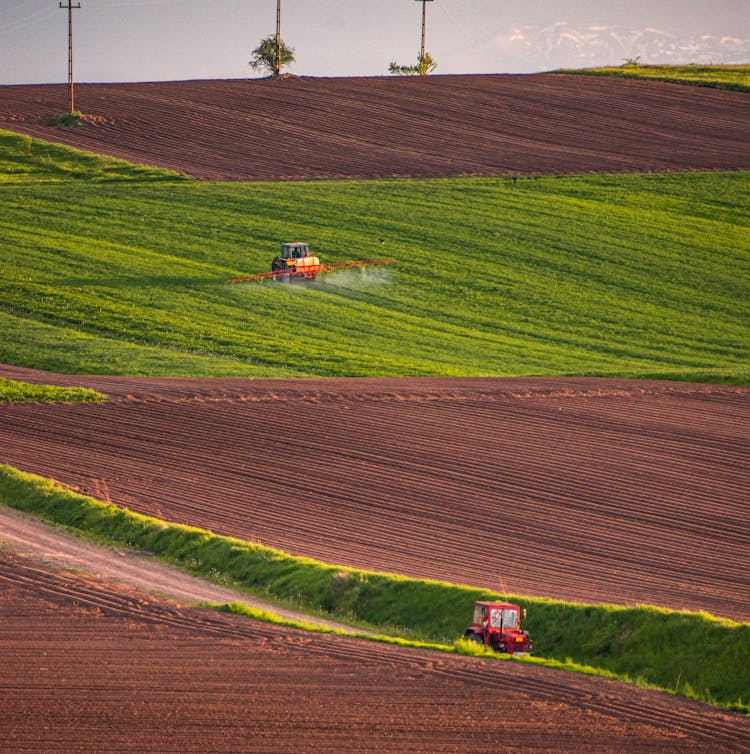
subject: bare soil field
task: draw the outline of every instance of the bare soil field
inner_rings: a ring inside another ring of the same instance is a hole
[[[67,110],[68,96],[65,85],[0,86],[0,127],[128,160],[177,170],[205,180],[262,180],[354,177],[564,174],[594,171],[607,173],[688,170],[750,169],[750,145],[747,125],[750,120],[750,99],[747,94],[656,82],[564,75],[535,74],[349,78],[298,78],[119,84],[78,84],[75,102],[86,118],[78,129],[43,124]]]
[[[750,388],[662,382],[568,378],[202,380],[66,376],[2,366],[0,376],[30,381],[93,387],[114,398],[106,404],[8,405],[0,407],[0,461],[59,481],[81,491],[143,513],[253,541],[336,564],[467,584],[506,593],[530,594],[576,601],[628,604],[649,603],[676,609],[705,610],[717,616],[750,621],[750,511],[747,502],[750,462]]]
[[[375,741],[381,752],[695,752],[750,751],[750,720],[745,716],[719,711],[710,706],[619,683],[509,662],[490,661],[380,645],[344,637],[312,635],[166,601],[83,575],[55,569],[31,559],[0,552],[0,653],[1,663],[0,747],[3,752],[107,752],[151,754],[158,752],[372,752]]]

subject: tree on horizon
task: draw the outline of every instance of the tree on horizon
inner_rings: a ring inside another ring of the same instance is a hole
[[[295,62],[294,48],[289,46],[280,39],[278,46],[276,35],[272,34],[261,40],[260,44],[251,53],[252,57],[248,64],[255,70],[265,70],[270,74],[276,76],[280,75],[281,68]]]
[[[425,52],[424,55],[420,55],[417,60],[417,64],[409,66],[405,65],[400,65],[395,62],[391,62],[389,66],[389,73],[396,75],[427,75],[435,70],[437,66],[437,62],[431,57],[429,53]]]

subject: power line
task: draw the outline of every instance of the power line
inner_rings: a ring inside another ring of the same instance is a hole
[[[74,93],[73,64],[73,16],[72,11],[81,7],[79,2],[75,5],[72,4],[72,0],[68,0],[66,5],[59,1],[59,8],[68,10],[68,78],[70,101],[70,113],[75,112]]]

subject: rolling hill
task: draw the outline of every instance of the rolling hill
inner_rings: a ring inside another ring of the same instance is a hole
[[[0,126],[84,149],[180,171],[208,180],[280,180],[328,177],[415,177],[472,176],[750,169],[750,149],[747,138],[748,98],[741,92],[708,91],[650,81],[616,81],[606,78],[542,74],[359,78],[298,78],[123,84],[78,84],[76,100],[85,117],[80,128],[62,128],[44,124],[65,112],[68,94],[64,85],[0,86]]]
[[[750,201],[750,174],[742,172],[569,177],[258,183],[206,183],[127,165],[5,132],[0,138],[0,241],[3,251],[0,291],[0,362],[65,372],[239,376],[529,375],[577,374],[736,382],[750,380],[750,280],[747,206]],[[326,262],[387,256],[397,260],[394,266],[322,276],[314,285],[226,284],[226,279],[267,269],[282,240],[307,240]]]
[[[81,127],[50,125],[65,106],[64,86],[0,87],[0,154],[0,376],[36,383],[90,386],[112,396],[105,404],[3,405],[1,460],[137,511],[209,528],[335,563],[469,583],[488,590],[630,605],[643,601],[747,621],[746,525],[747,417],[750,376],[750,184],[746,94],[636,81],[541,75],[206,82],[80,85]],[[679,707],[645,689],[627,689],[627,712],[610,685],[591,679],[549,686],[553,674],[514,669],[499,677],[474,660],[403,662],[404,655],[291,636],[324,660],[321,681],[299,684],[325,701],[342,690],[325,681],[330,668],[345,675],[353,653],[365,658],[378,684],[384,662],[419,688],[452,674],[484,694],[519,680],[526,684],[522,697],[548,716],[566,700],[581,719],[601,710],[607,719],[597,730],[604,751],[628,737],[656,741],[643,722],[663,729],[657,744],[665,749],[713,747],[721,722],[702,705]],[[12,606],[2,622],[9,639],[26,648],[26,625],[12,618],[17,605],[42,629],[66,623],[43,600],[67,606],[83,594],[98,613],[82,627],[84,654],[109,617],[166,626],[174,640],[200,643],[202,662],[221,664],[236,655],[209,652],[195,633],[261,645],[242,669],[265,672],[265,650],[284,656],[298,685],[300,656],[254,628],[156,603],[143,613],[130,596],[83,579],[61,577],[3,557],[0,582]],[[226,278],[267,269],[279,241],[308,240],[326,261],[393,256],[394,268],[322,278],[313,285],[226,285]],[[520,748],[561,743],[482,706],[482,732],[490,743],[522,726],[529,734]],[[580,636],[586,656],[602,655],[627,636]],[[722,734],[728,748],[747,739],[747,718],[725,714],[736,736]],[[287,713],[254,700],[250,706],[281,730]],[[99,652],[108,663],[125,641],[122,624],[108,623],[117,636]],[[218,688],[231,707],[223,719],[244,721],[222,672]],[[454,721],[444,703],[456,688],[444,683],[434,697],[442,718]],[[141,702],[149,694],[136,684],[117,698]],[[647,659],[636,653],[632,678],[648,677]],[[55,668],[74,672],[53,642]],[[369,710],[347,718],[370,726]],[[192,685],[204,677],[191,671],[180,677]],[[456,727],[480,729],[463,715]],[[90,667],[85,680],[107,683]],[[669,665],[667,650],[653,664]]]

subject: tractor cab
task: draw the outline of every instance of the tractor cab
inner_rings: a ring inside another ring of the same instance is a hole
[[[285,260],[305,258],[311,256],[311,254],[308,243],[283,243],[281,246],[281,256]]]
[[[527,633],[521,629],[522,612],[519,606],[508,603],[477,601],[474,605],[472,623],[467,627],[464,636],[468,639],[492,648],[496,651],[512,654],[531,651],[533,644]],[[524,620],[527,612],[523,609]]]
[[[274,276],[278,279],[301,279],[314,280],[321,267],[319,259],[310,249],[308,243],[281,243],[281,253],[273,259],[271,267]]]

